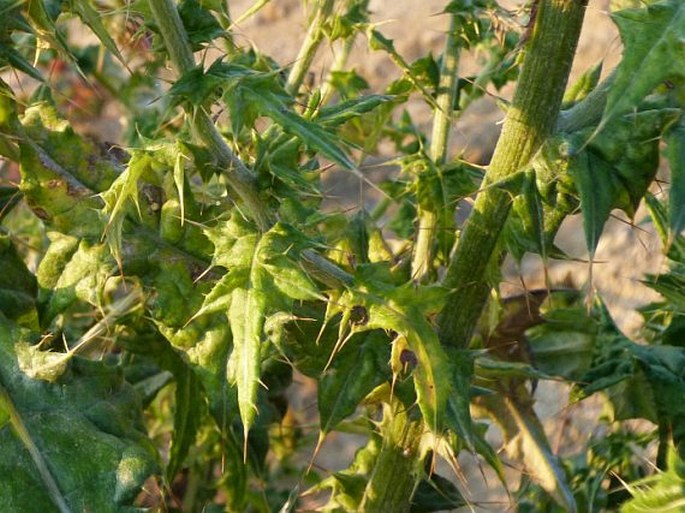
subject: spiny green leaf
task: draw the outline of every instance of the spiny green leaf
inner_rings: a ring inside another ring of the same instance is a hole
[[[70,362],[78,353],[86,351],[92,343],[114,326],[118,318],[126,315],[137,308],[140,302],[140,293],[135,289],[129,294],[113,302],[105,307],[100,307],[99,310],[105,312],[104,317],[91,326],[77,341],[70,341],[64,340],[66,352],[42,351],[40,347],[20,342],[16,344],[17,359],[20,369],[29,377],[52,382],[57,381],[62,375]]]
[[[171,344],[174,348],[185,353],[192,369],[199,378],[209,400],[209,408],[220,429],[225,430],[234,419],[236,407],[235,390],[228,382],[226,365],[232,345],[231,333],[225,313],[227,308],[215,313],[207,312],[204,316],[192,315],[199,308],[203,301],[203,292],[209,292],[210,283],[202,282],[194,284],[188,270],[182,262],[174,262],[164,258],[151,275],[146,276],[149,285],[154,291],[146,302],[147,313],[153,320],[158,330]],[[164,355],[164,351],[160,351],[160,356]]]
[[[213,263],[232,270],[248,267],[258,241],[255,228],[235,210],[229,220],[219,223],[215,226],[205,230],[206,235],[214,245],[215,249],[213,257]]]
[[[200,66],[187,72],[174,82],[169,91],[169,95],[178,103],[187,101],[194,105],[201,105],[216,92],[218,88],[226,79],[226,77],[217,76],[212,72],[215,66],[213,64],[206,73]],[[244,73],[249,70],[243,69]]]
[[[527,363],[514,361],[508,361],[492,358],[485,355],[480,355],[475,362],[476,374],[487,379],[517,378],[534,379],[550,379],[551,376]]]
[[[22,176],[21,189],[34,212],[51,228],[69,234],[91,238],[100,238],[103,228],[98,211],[102,205],[101,199],[96,197],[97,193],[108,188],[119,173],[120,164],[107,156],[102,148],[76,135],[67,122],[59,117],[53,106],[46,102],[40,102],[27,108],[21,120],[24,129],[15,128],[13,135],[19,139],[20,155],[20,169]]]
[[[570,380],[578,380],[589,368],[593,357],[597,331],[597,323],[595,317],[589,315],[586,307],[580,304],[580,296],[577,292],[562,289],[550,291],[542,301],[534,303],[527,300],[532,306],[526,307],[531,313],[531,324],[522,326],[530,353],[536,369],[553,376],[560,376]]]
[[[115,273],[115,265],[108,249],[104,244],[92,244],[83,240],[54,233],[51,234],[52,242],[38,269],[37,276],[40,289],[39,299],[41,306],[41,325],[46,328],[54,317],[65,310],[78,299],[99,307],[107,279]]]
[[[314,283],[298,264],[285,255],[279,255],[271,258],[262,260],[262,266],[270,275],[276,288],[285,296],[297,300],[306,300],[319,299],[322,297]]]
[[[104,233],[113,255],[118,261],[121,257],[122,231],[126,212],[124,208],[127,201],[132,200],[140,216],[140,208],[138,200],[138,183],[142,175],[151,169],[152,160],[146,152],[134,154],[128,164],[127,168],[114,182],[108,191],[101,195],[106,204],[105,211],[109,216]]]
[[[266,302],[266,295],[259,289],[260,273],[254,270],[247,288],[239,288],[233,291],[231,303],[228,314],[234,341],[234,349],[228,364],[227,374],[230,381],[236,385],[238,392],[238,404],[243,425],[245,441],[246,444],[248,432],[252,426],[257,410],[256,403],[261,364],[261,340],[265,316]]]
[[[413,65],[409,65],[405,59],[399,54],[395,48],[393,40],[387,38],[377,30],[370,28],[367,35],[369,41],[370,49],[378,51],[385,51],[391,59],[403,72],[406,78],[411,84],[417,90],[421,93],[425,101],[435,109],[439,109],[431,92],[423,84],[421,79],[417,76],[416,72],[420,70],[420,65],[417,69]]]
[[[626,487],[633,497],[621,505],[620,513],[641,513],[649,511],[681,511],[685,503],[685,464],[675,449],[670,449],[668,455],[668,463],[665,470],[660,470],[654,475],[637,482],[629,483]]]
[[[524,173],[525,179],[522,184],[520,194],[515,197],[512,206],[512,211],[505,227],[505,238],[508,247],[513,257],[520,262],[527,250],[539,254],[545,259],[548,252],[548,246],[545,234],[545,215],[541,196],[536,184],[535,175],[531,173]]]
[[[685,311],[685,275],[682,268],[675,268],[669,272],[659,275],[647,275],[647,279],[643,282],[661,294],[667,299],[672,307],[681,311]]]
[[[254,102],[260,105],[266,115],[270,117],[283,128],[285,132],[298,136],[308,146],[319,151],[325,156],[346,169],[354,170],[356,167],[349,157],[340,149],[338,138],[315,123],[305,119],[289,109],[280,98],[272,93],[250,92],[250,96]]]
[[[261,347],[266,315],[283,309],[294,299],[310,299],[319,295],[315,286],[307,276],[287,254],[290,250],[296,253],[304,241],[298,242],[299,235],[281,224],[276,225],[263,235],[258,235],[253,227],[235,213],[230,219],[207,231],[208,236],[215,244],[214,262],[231,270],[206,297],[202,307],[195,317],[214,311],[221,306],[228,307],[228,316],[233,336],[234,348],[228,363],[227,374],[231,383],[236,385],[238,392],[238,403],[245,433],[245,442],[247,445],[247,433],[255,420],[257,395],[261,364]]]
[[[600,78],[603,65],[601,62],[591,67],[581,75],[573,85],[568,88],[564,95],[563,100],[562,109],[567,109],[573,104],[583,100],[597,85]]]
[[[645,197],[645,203],[649,211],[654,226],[668,257],[675,262],[685,263],[685,237],[679,234],[671,233],[669,226],[669,214],[667,207],[657,200],[656,197],[648,193]]]
[[[61,117],[54,105],[47,101],[40,101],[26,108],[21,119],[24,129],[24,133],[17,131],[14,135],[38,152],[43,166],[49,166],[52,173],[60,171],[76,180],[72,185],[75,189],[80,183],[95,194],[106,190],[122,171],[121,163],[108,149],[107,145],[100,145],[76,133],[67,121]],[[50,160],[59,165],[54,167]],[[37,174],[37,170],[30,173]]]
[[[81,18],[82,22],[90,28],[104,46],[127,68],[127,65],[115,42],[102,22],[102,16],[91,3],[90,0],[69,0],[69,10],[75,13]]]
[[[628,9],[612,14],[612,18],[618,26],[625,49],[624,56],[616,71],[616,76],[609,93],[604,113],[598,131],[614,118],[635,108],[645,96],[664,80],[678,78],[685,78],[685,68],[681,65],[685,60],[685,46],[683,42],[685,35],[685,5],[679,0],[664,0],[641,9]]]
[[[314,119],[328,126],[335,127],[371,111],[381,105],[394,100],[395,96],[374,94],[370,95],[361,96],[340,102],[334,105],[321,108],[316,115]]]
[[[48,42],[51,47],[59,51],[63,57],[75,63],[75,58],[71,52],[67,43],[64,38],[63,34],[55,28],[55,20],[60,12],[49,12],[46,3],[42,0],[34,0],[27,2],[27,12],[29,22],[33,27],[35,32],[38,37]]]
[[[284,296],[298,300],[322,299],[316,286],[298,263],[300,252],[312,246],[312,242],[302,233],[289,225],[278,223],[262,236],[259,247],[259,261],[263,268],[268,272],[276,287]]]
[[[245,271],[241,269],[236,269],[225,274],[214,286],[210,292],[206,295],[201,308],[194,314],[193,319],[201,316],[218,312],[227,312],[231,303],[231,293],[242,284],[246,281]]]
[[[321,481],[314,489],[331,489],[331,496],[325,507],[327,511],[335,511],[348,512],[359,511],[369,477],[372,473],[382,445],[382,439],[377,433],[372,433],[366,446],[356,452],[353,461],[348,468],[338,472]]]
[[[100,227],[96,209],[101,203],[92,196],[92,192],[65,170],[40,148],[33,144],[21,142],[20,147],[21,152],[20,167],[22,178],[20,187],[29,205],[34,211],[47,225],[62,232],[81,236],[96,237]]]
[[[453,390],[451,372],[446,355],[433,328],[425,317],[421,296],[421,289],[415,290],[413,283],[400,287],[366,281],[367,286],[371,288],[367,293],[354,293],[347,300],[352,302],[351,306],[362,305],[368,310],[368,323],[360,325],[361,329],[392,329],[406,338],[409,348],[415,355],[418,363],[414,371],[414,380],[419,407],[429,428],[439,434],[445,427],[445,415],[448,399]],[[360,270],[372,269],[373,266],[360,266]]]
[[[233,25],[239,25],[243,22],[256,14],[263,8],[270,3],[271,0],[257,0],[247,9],[234,21],[233,20]]]
[[[321,303],[303,302],[295,305],[292,313],[281,312],[271,315],[265,323],[265,331],[270,339],[287,360],[293,363],[294,367],[307,376],[316,379],[323,373],[338,339],[338,330],[340,322],[340,314],[325,321],[325,308]]]
[[[581,208],[583,213],[583,222],[586,244],[591,259],[593,259],[605,223],[613,206],[616,188],[611,175],[611,169],[607,163],[591,153],[582,153],[573,159],[568,171],[573,178],[580,197]]]

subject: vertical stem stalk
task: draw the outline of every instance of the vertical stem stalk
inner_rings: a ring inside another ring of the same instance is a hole
[[[269,213],[262,203],[257,190],[254,175],[234,153],[218,131],[208,113],[201,108],[187,111],[195,137],[207,146],[220,166],[231,171],[226,173],[227,182],[231,188],[242,200],[248,208],[253,219],[262,230],[266,230],[273,222]],[[149,5],[173,65],[180,77],[195,68],[195,60],[188,37],[173,0],[149,0]]]
[[[383,444],[364,494],[359,511],[366,513],[408,513],[411,505],[411,500],[420,477],[419,443],[422,431],[422,423],[418,421],[412,421],[408,418],[406,410],[397,404],[394,408],[387,404],[384,413],[384,421],[381,427],[381,433],[383,440]]]
[[[311,21],[305,38],[288,77],[286,84],[286,91],[291,94],[296,95],[304,80],[305,76],[309,69],[324,35],[321,25],[332,13],[334,4],[334,0],[321,0],[317,3],[316,12]]]
[[[437,168],[439,173],[446,160],[448,151],[448,143],[458,79],[457,78],[460,50],[457,37],[460,23],[454,14],[451,19],[441,66],[438,92],[436,103],[429,156]],[[425,278],[430,271],[433,255],[433,250],[438,218],[436,211],[423,208],[419,206],[419,223],[412,262],[412,278],[419,281]]]
[[[537,15],[532,28],[516,91],[484,182],[486,186],[518,171],[526,166],[545,140],[554,130],[580,33],[587,0],[537,0]],[[454,256],[447,270],[444,283],[451,291],[446,304],[438,318],[440,340],[445,344],[458,347],[467,346],[490,290],[486,277],[486,269],[495,252],[498,238],[511,206],[511,197],[507,192],[490,187],[479,194],[456,248]]]

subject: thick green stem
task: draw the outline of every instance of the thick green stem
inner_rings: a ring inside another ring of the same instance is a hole
[[[409,512],[412,498],[420,477],[420,471],[419,444],[423,428],[421,421],[412,421],[408,418],[406,410],[397,408],[392,411],[391,405],[386,405],[384,413],[384,419],[381,429],[383,444],[366,489],[359,511],[366,513],[404,513]]]
[[[459,62],[460,48],[458,39],[459,21],[453,14],[446,40],[446,45],[442,60],[439,83],[429,156],[439,171],[446,161],[448,150],[448,142],[457,87],[457,75]],[[435,209],[426,209],[419,206],[419,222],[412,263],[412,278],[419,281],[426,277],[430,271],[433,254],[434,241],[436,233],[438,217]]]
[[[504,178],[524,168],[555,128],[563,95],[574,56],[586,6],[586,0],[538,0],[536,18],[533,25],[515,95],[485,179],[486,186]],[[446,304],[438,318],[440,340],[445,344],[458,347],[466,347],[491,289],[486,278],[487,267],[495,251],[499,235],[508,215],[512,199],[509,193],[496,188],[486,188],[478,197],[458,243],[454,256],[447,270],[444,283],[451,291]]]
[[[291,94],[296,95],[304,80],[319,47],[324,35],[321,25],[332,13],[334,4],[334,0],[320,0],[317,4],[315,14],[309,25],[309,29],[289,74],[286,85],[286,90]]]
[[[268,229],[273,223],[272,217],[261,201],[257,189],[254,175],[234,153],[217,130],[208,113],[201,109],[196,109],[188,112],[195,137],[209,148],[220,167],[227,170],[226,177],[229,185],[246,205],[253,219],[262,230]],[[194,69],[196,64],[188,37],[173,0],[150,0],[149,5],[159,29],[171,60],[179,76],[184,74]]]

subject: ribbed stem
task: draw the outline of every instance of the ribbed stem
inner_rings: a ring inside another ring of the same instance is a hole
[[[518,171],[526,166],[545,140],[554,130],[581,29],[586,4],[585,0],[538,0],[537,15],[533,25],[515,95],[485,179],[486,186]],[[440,340],[445,344],[458,347],[467,346],[491,288],[486,279],[486,270],[495,250],[499,235],[508,215],[511,204],[511,194],[496,188],[486,188],[478,197],[458,243],[455,254],[447,270],[444,283],[451,291],[446,304],[438,318]]]
[[[390,405],[385,405],[384,420],[380,430],[383,440],[383,444],[375,464],[373,472],[367,485],[359,511],[366,513],[406,513],[410,511],[411,501],[420,477],[420,467],[421,463],[418,452],[422,429],[422,423],[418,421],[412,421],[408,418],[406,410],[397,408],[393,410]]]
[[[334,4],[334,0],[321,0],[317,3],[316,12],[311,21],[305,38],[287,80],[286,87],[287,92],[291,94],[296,95],[301,86],[314,58],[324,36],[321,26],[326,19],[332,14]]]
[[[459,28],[459,21],[457,17],[452,15],[440,72],[440,78],[433,123],[432,135],[429,155],[439,173],[446,160],[448,151],[448,143],[451,125],[458,79],[457,75],[459,62],[460,48],[458,43],[457,32]],[[420,206],[418,212],[419,222],[412,262],[412,279],[420,281],[429,274],[431,267],[438,217],[434,209],[425,209]]]

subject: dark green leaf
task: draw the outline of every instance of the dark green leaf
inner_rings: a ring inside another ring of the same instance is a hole
[[[20,53],[13,47],[0,43],[0,63],[5,62],[14,68],[41,82],[45,82],[41,73]]]
[[[178,11],[189,39],[194,51],[199,51],[208,43],[224,34],[224,30],[216,19],[208,10],[203,7],[201,2],[197,0],[184,0],[179,4]]]
[[[15,187],[0,187],[0,221],[18,204],[22,197],[19,189]]]
[[[71,511],[89,510],[115,513],[132,505],[144,482],[157,468],[156,454],[144,432],[141,405],[131,386],[125,383],[120,369],[101,362],[90,362],[76,358],[71,361],[68,372],[54,384],[28,378],[19,371],[14,344],[20,341],[32,342],[36,337],[12,324],[0,313],[0,409],[10,420],[0,430],[0,439],[3,449],[0,459],[0,470],[6,477],[0,481],[0,508],[5,511],[53,511],[60,497]],[[99,486],[92,486],[94,478]]]
[[[583,153],[572,159],[569,170],[579,194],[581,207],[583,214],[583,222],[586,244],[592,260],[600,237],[613,205],[617,187],[612,179],[610,166],[604,161],[590,153]]]
[[[38,318],[35,301],[36,301],[37,285],[36,278],[29,271],[8,236],[0,235],[0,266],[3,270],[0,274],[0,311],[9,319],[22,326],[35,330],[39,329]]]
[[[439,108],[436,103],[434,98],[430,91],[425,87],[425,82],[420,75],[428,76],[430,80],[431,72],[434,80],[437,66],[431,66],[432,57],[425,61],[420,60],[416,66],[408,64],[406,60],[397,52],[393,40],[387,38],[377,30],[371,28],[367,35],[371,49],[377,51],[385,51],[391,59],[403,72],[405,77],[413,87],[421,93],[425,101],[434,108]],[[434,84],[428,84],[429,87]]]
[[[666,253],[669,258],[680,263],[685,263],[685,238],[679,234],[671,234],[669,227],[669,213],[666,207],[661,203],[652,195],[648,193],[645,197],[646,199],[646,205],[649,210],[652,222],[664,248],[666,248]]]
[[[427,479],[421,480],[413,497],[410,509],[410,513],[430,513],[445,510],[450,510],[463,507],[468,504],[466,500],[456,486],[449,480],[437,474],[433,474]]]
[[[588,317],[586,308],[582,307],[555,309],[544,315],[544,322],[526,331],[526,336],[532,356],[536,368],[549,375],[560,376],[572,380],[577,380],[589,369],[593,356],[596,331],[596,327],[592,319]]]
[[[448,400],[447,406],[446,419],[447,427],[454,431],[465,442],[467,447],[473,449],[475,445],[475,438],[470,411],[470,389],[474,371],[474,355],[466,351],[452,351],[448,353],[453,376],[453,391]]]
[[[335,428],[337,424],[353,413],[359,404],[375,387],[389,379],[389,369],[388,365],[390,342],[385,334],[379,331],[355,335],[347,342],[345,347],[336,355],[327,371],[321,376],[318,393],[318,404],[320,415],[321,431],[324,436]]]
[[[170,483],[180,469],[189,450],[195,441],[197,430],[202,425],[203,415],[206,410],[205,405],[205,395],[197,375],[179,353],[169,343],[156,333],[151,333],[146,336],[137,334],[129,339],[119,339],[118,344],[132,353],[143,355],[148,357],[167,372],[155,375],[155,379],[161,379],[162,387],[169,381],[168,377],[170,372],[175,381],[175,394],[174,427],[172,434],[169,460],[166,469],[166,476]]]

